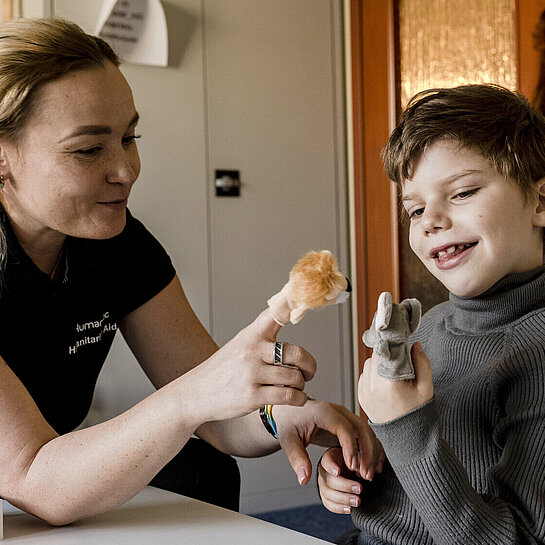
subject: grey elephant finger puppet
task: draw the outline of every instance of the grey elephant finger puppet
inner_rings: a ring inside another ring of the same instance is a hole
[[[408,340],[409,336],[417,330],[420,324],[422,309],[420,301],[413,298],[404,300],[398,304],[392,302],[392,295],[388,292],[384,292],[379,295],[377,310],[374,316],[371,327],[364,333],[362,339],[365,345],[373,349],[379,357],[378,374],[386,379],[395,380],[407,380],[415,378],[414,368],[412,362]]]
[[[324,306],[343,302],[348,299],[351,288],[348,279],[339,271],[336,259],[329,250],[307,252],[294,266],[289,275],[289,279],[280,292],[272,296],[267,302],[274,319],[279,325],[283,326],[290,322],[294,324],[298,323],[308,310]]]

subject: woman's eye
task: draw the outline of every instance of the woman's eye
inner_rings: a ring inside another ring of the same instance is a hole
[[[76,151],[77,154],[87,157],[89,157],[93,156],[97,154],[102,150],[102,146],[95,146],[93,147],[81,149]]]
[[[475,189],[465,190],[455,194],[455,198],[458,199],[463,200],[475,194],[479,191],[480,188],[473,188]]]
[[[141,135],[130,135],[125,137],[124,137],[122,141],[124,146],[127,147],[133,143],[136,139],[141,138]]]

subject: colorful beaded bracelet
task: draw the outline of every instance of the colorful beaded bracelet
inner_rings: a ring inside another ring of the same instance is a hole
[[[267,404],[259,409],[259,415],[264,426],[267,431],[276,439],[278,439],[278,435],[277,426],[276,422],[272,414],[272,409],[274,405],[270,404]],[[316,399],[311,394],[305,393],[308,400],[314,401]]]

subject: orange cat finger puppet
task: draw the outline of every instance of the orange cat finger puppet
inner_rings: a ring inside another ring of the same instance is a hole
[[[271,297],[267,302],[274,319],[279,325],[283,326],[290,322],[294,325],[301,320],[307,311],[316,308],[344,302],[348,299],[351,288],[348,279],[340,272],[335,258],[329,250],[308,252],[296,263],[290,272],[289,279],[280,292]]]

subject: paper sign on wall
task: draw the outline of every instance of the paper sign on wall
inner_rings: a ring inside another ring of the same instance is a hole
[[[168,62],[168,35],[165,14],[160,0],[105,0],[100,13],[95,34],[109,43],[117,54],[125,61],[140,64],[167,66]]]

